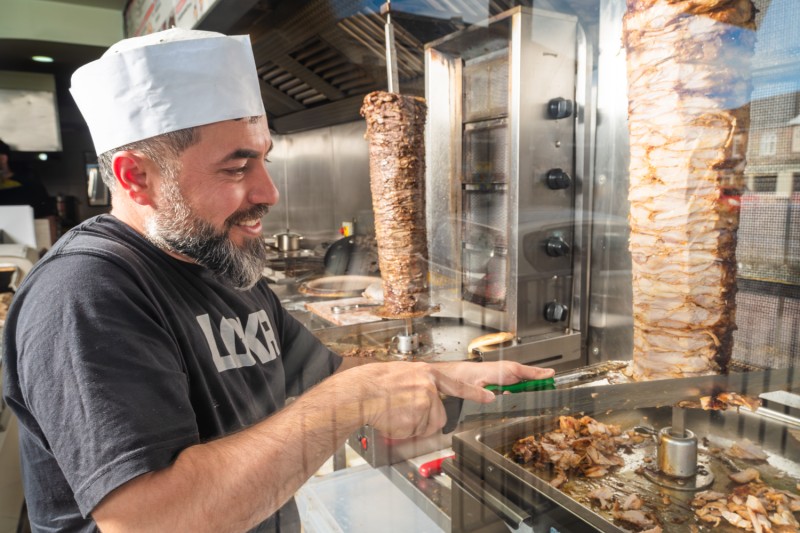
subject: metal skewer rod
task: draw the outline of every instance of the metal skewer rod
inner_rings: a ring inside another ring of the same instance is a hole
[[[405,335],[410,337],[413,333],[413,328],[412,319],[410,318],[406,318],[405,321]]]
[[[684,438],[686,436],[685,425],[685,421],[686,413],[684,408],[676,406],[672,406],[672,426],[670,432],[673,436],[680,438]]]
[[[397,59],[394,35],[394,29],[391,20],[391,2],[390,0],[381,5],[381,14],[384,14],[386,18],[385,27],[386,57],[387,79],[387,90],[391,93],[399,93],[399,81],[397,65]]]

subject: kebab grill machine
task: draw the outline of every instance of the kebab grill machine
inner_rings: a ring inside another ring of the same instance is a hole
[[[759,481],[790,496],[788,505],[797,505],[800,488],[800,423],[795,395],[784,392],[800,390],[800,377],[790,368],[770,368],[740,360],[730,360],[725,373],[649,381],[633,379],[630,361],[634,343],[627,206],[628,142],[626,93],[613,90],[625,76],[625,58],[619,40],[626,3],[601,0],[593,17],[569,8],[576,2],[538,2],[535,7],[518,7],[425,46],[427,116],[425,197],[429,262],[430,310],[412,317],[317,332],[326,344],[369,346],[383,358],[413,360],[510,360],[557,369],[552,389],[501,395],[492,404],[478,405],[447,398],[448,424],[442,434],[424,439],[391,440],[365,426],[348,443],[374,467],[378,467],[446,531],[640,531],[739,530],[724,518],[703,520],[695,516],[698,494],[727,494],[739,486],[733,480],[755,468]],[[555,431],[569,417],[589,416],[594,428],[620,427],[623,452],[597,477],[578,475],[554,483],[554,469],[525,465],[513,448],[520,439]],[[417,466],[433,456],[446,475],[430,478]],[[732,395],[736,407],[708,409],[721,394]],[[503,342],[487,346],[471,340],[495,333]],[[756,450],[741,456],[725,453],[732,448]],[[635,508],[622,507],[633,494],[638,498]],[[755,526],[760,510],[751,510]]]

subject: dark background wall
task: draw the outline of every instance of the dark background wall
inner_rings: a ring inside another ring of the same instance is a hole
[[[46,161],[40,161],[38,152],[15,152],[11,154],[11,166],[20,171],[26,171],[37,178],[45,186],[55,208],[56,196],[65,196],[68,216],[62,223],[67,227],[97,214],[107,212],[111,207],[88,206],[85,164],[95,157],[94,149],[88,129],[69,91],[70,79],[76,67],[98,58],[103,52],[102,48],[78,45],[59,45],[68,49],[60,55],[61,61],[51,64],[39,64],[26,59],[0,58],[0,70],[52,74],[55,78],[59,121],[62,144],[62,152],[48,152]],[[27,43],[0,39],[0,46],[23,46]]]

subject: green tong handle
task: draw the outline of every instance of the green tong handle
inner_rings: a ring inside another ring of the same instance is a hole
[[[483,388],[491,391],[500,393],[508,391],[512,393],[548,390],[552,390],[556,388],[554,378],[550,377],[545,379],[523,381],[510,385],[488,385]]]

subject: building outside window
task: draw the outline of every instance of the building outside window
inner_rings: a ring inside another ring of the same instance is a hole
[[[759,155],[766,156],[772,156],[776,155],[777,149],[777,133],[773,131],[762,133],[760,140],[760,144]]]
[[[755,177],[753,184],[753,188],[754,192],[765,193],[775,193],[777,186],[777,175],[759,175]]]
[[[792,130],[791,151],[794,152],[800,152],[800,124],[793,126]],[[800,116],[799,118],[794,120],[800,119]]]

